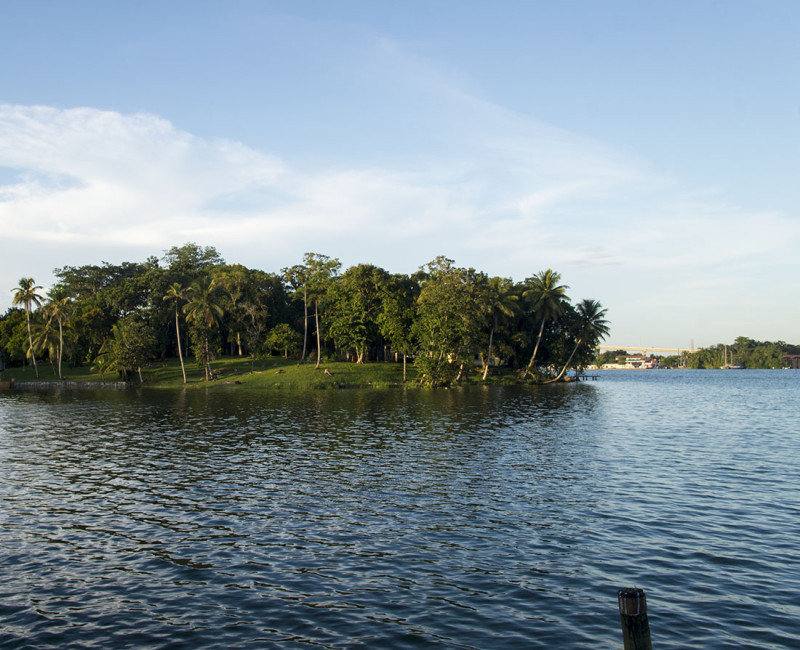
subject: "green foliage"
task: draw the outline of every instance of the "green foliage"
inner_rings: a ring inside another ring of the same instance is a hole
[[[118,372],[123,379],[129,380],[134,372],[140,373],[142,366],[151,358],[155,343],[155,336],[147,324],[135,316],[128,316],[113,325],[110,338],[104,343],[98,356],[103,358],[95,361],[95,367]]]
[[[287,323],[280,323],[271,329],[267,334],[265,344],[266,348],[272,351],[278,351],[286,358],[297,353],[302,339],[301,335]]]
[[[406,354],[410,353],[414,348],[413,324],[416,319],[416,305],[420,290],[419,284],[407,276],[399,275],[394,275],[389,277],[383,287],[383,294],[381,298],[381,310],[377,317],[378,326],[382,335],[396,351]]]
[[[163,258],[171,272],[185,282],[195,279],[211,268],[224,264],[224,260],[213,246],[202,247],[193,242],[189,242],[179,247],[175,246],[166,251]]]
[[[508,349],[508,344],[498,346],[494,336],[499,332],[501,322],[516,315],[519,310],[519,298],[512,280],[498,277],[485,279],[480,289],[486,318],[484,325],[484,330],[488,328],[488,339],[486,343],[486,354],[481,349],[481,356],[483,364],[483,379],[486,380],[496,351],[500,348]]]
[[[623,349],[617,349],[619,350],[606,351],[597,356],[595,363],[599,366],[607,364],[617,364],[624,363],[627,356],[629,356],[628,351]]]
[[[21,305],[24,309],[26,317],[26,325],[28,337],[28,347],[26,353],[32,360],[36,377],[39,376],[37,365],[31,328],[31,315],[33,307],[41,305],[42,300],[42,296],[36,292],[43,287],[36,285],[34,279],[22,277],[19,282],[18,287],[14,290],[12,302],[14,306]]]
[[[191,326],[190,335],[193,345],[193,349],[198,365],[204,368],[207,381],[214,377],[209,363],[213,360],[216,350],[216,337],[218,333],[218,327],[224,315],[224,310],[220,304],[221,298],[221,290],[214,280],[208,276],[202,276],[193,282],[186,293],[188,301],[183,310],[187,321]]]
[[[523,377],[536,369],[535,362],[542,340],[546,324],[550,321],[556,321],[564,310],[569,300],[565,293],[569,287],[565,285],[560,285],[561,275],[551,269],[547,269],[526,280],[523,295],[531,311],[540,324],[536,340],[530,360],[524,372]]]
[[[357,265],[347,270],[330,288],[328,317],[330,334],[339,348],[348,352],[353,352],[357,363],[364,362],[369,346],[378,346],[380,335],[380,318],[382,311],[382,303],[390,277],[387,271],[371,265]]]
[[[338,259],[333,259],[325,255],[307,252],[304,256],[305,276],[305,283],[308,299],[314,306],[314,312],[317,348],[316,367],[319,368],[322,356],[322,341],[324,337],[322,330],[322,316],[321,312],[326,306],[330,291],[339,272],[341,265]]]
[[[413,327],[416,337],[418,353],[415,363],[422,382],[430,386],[441,386],[450,384],[463,373],[463,369],[471,367],[476,350],[475,343],[478,339],[483,321],[484,312],[479,289],[486,277],[472,269],[455,267],[452,260],[443,257],[439,257],[427,265],[428,278],[423,281],[417,304],[417,317]]]
[[[732,345],[727,345],[720,343],[707,348],[702,348],[693,353],[687,355],[687,367],[694,369],[715,369],[723,367],[726,363],[741,364],[748,369],[775,369],[788,367],[788,361],[785,357],[790,354],[797,354],[797,346],[788,344],[782,341],[774,342],[765,341],[761,342],[742,336],[736,338]]]
[[[21,365],[24,361],[28,343],[26,320],[25,312],[21,309],[11,307],[0,320],[0,360],[5,365]]]
[[[182,362],[187,340],[207,380],[223,354],[248,355],[250,367],[272,351],[289,356],[302,347],[301,360],[313,341],[318,369],[324,358],[348,358],[356,361],[400,359],[415,359],[417,378],[429,385],[442,385],[481,377],[475,370],[482,364],[484,381],[504,374],[503,366],[515,368],[530,364],[535,377],[552,376],[568,361],[583,365],[591,351],[577,330],[578,312],[568,301],[558,273],[549,269],[517,284],[506,278],[492,278],[473,269],[457,267],[453,261],[441,256],[412,275],[392,275],[375,265],[359,264],[341,273],[339,260],[315,253],[305,253],[301,264],[284,269],[281,276],[235,264],[227,265],[215,249],[191,243],[169,249],[161,261],[153,256],[141,263],[101,264],[55,269],[57,279],[44,308],[33,280],[26,279],[22,291],[32,290],[37,299],[18,297],[20,307],[0,320],[0,353],[5,363],[19,363],[34,349],[53,362],[62,360],[73,368],[91,360],[100,371],[117,364],[123,373],[131,373],[131,322],[143,325],[148,358]],[[775,363],[775,353],[759,363]],[[191,368],[185,380],[198,371]],[[32,343],[34,328],[38,345]]]
[[[608,321],[604,318],[608,310],[603,309],[599,302],[587,298],[578,303],[571,315],[569,328],[571,335],[574,339],[574,347],[557,378],[562,377],[569,367],[581,368],[593,360],[597,346],[609,333]]]

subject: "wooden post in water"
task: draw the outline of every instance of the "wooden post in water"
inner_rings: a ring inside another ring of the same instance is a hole
[[[652,650],[652,646],[647,612],[645,592],[641,589],[635,588],[627,588],[618,590],[618,599],[624,646],[624,650]]]

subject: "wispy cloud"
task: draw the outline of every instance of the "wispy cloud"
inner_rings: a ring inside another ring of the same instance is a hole
[[[101,244],[115,241],[159,245],[172,233],[179,234],[192,223],[211,216],[205,206],[222,196],[276,187],[284,171],[278,160],[228,140],[206,141],[174,128],[168,121],[146,114],[127,115],[87,108],[64,110],[47,107],[5,106],[0,107],[0,164],[18,173],[17,181],[0,188],[0,223],[6,236],[28,241],[78,237]]]
[[[483,124],[469,154],[429,160],[411,169],[340,166],[307,172],[273,156],[227,140],[205,140],[180,130],[163,118],[147,114],[126,115],[87,108],[0,106],[0,163],[17,174],[15,181],[0,187],[0,220],[6,237],[27,241],[83,239],[99,245],[119,242],[160,247],[200,234],[218,242],[247,242],[254,233],[320,242],[373,236],[398,238],[410,244],[429,237],[438,243],[450,241],[455,249],[469,245],[472,238],[482,239],[496,221],[524,230],[534,225],[541,230],[548,208],[597,194],[626,181],[619,163],[573,144],[560,146],[535,129],[512,138],[510,121],[499,115]],[[573,160],[573,170],[563,158]]]
[[[139,259],[185,241],[216,245],[229,259],[271,270],[296,262],[307,249],[339,256],[347,264],[370,260],[397,271],[410,271],[442,252],[464,264],[520,279],[548,266],[559,269],[583,293],[632,306],[625,318],[635,319],[636,297],[654,293],[675,298],[678,284],[700,301],[702,289],[692,287],[691,276],[716,265],[727,265],[726,274],[736,275],[756,259],[772,254],[789,255],[788,241],[797,241],[798,225],[777,213],[751,213],[726,205],[718,196],[694,196],[676,180],[660,175],[637,156],[521,115],[462,90],[417,60],[391,49],[392,80],[402,79],[425,95],[414,100],[442,126],[429,153],[377,165],[340,156],[327,165],[310,168],[231,140],[200,138],[153,114],[124,114],[90,108],[62,109],[40,106],[0,105],[0,166],[8,171],[0,188],[0,225],[7,248],[14,250],[0,270],[0,282],[13,287],[19,274],[46,276],[54,266],[118,257]],[[84,259],[69,261],[52,257],[67,249],[83,251]],[[37,261],[21,251],[54,251]]]

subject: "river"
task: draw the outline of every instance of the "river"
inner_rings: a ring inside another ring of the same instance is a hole
[[[254,392],[216,387],[207,391],[10,391],[0,394],[0,618],[0,648],[351,648],[601,648],[622,647],[615,591],[632,585],[646,590],[654,645],[660,648],[800,648],[800,371],[604,371],[597,381],[555,386],[383,391]]]

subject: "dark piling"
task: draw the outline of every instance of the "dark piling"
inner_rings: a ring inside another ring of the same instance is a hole
[[[652,650],[650,630],[648,619],[645,593],[642,589],[634,588],[626,588],[618,591],[618,599],[624,646],[624,650]]]

